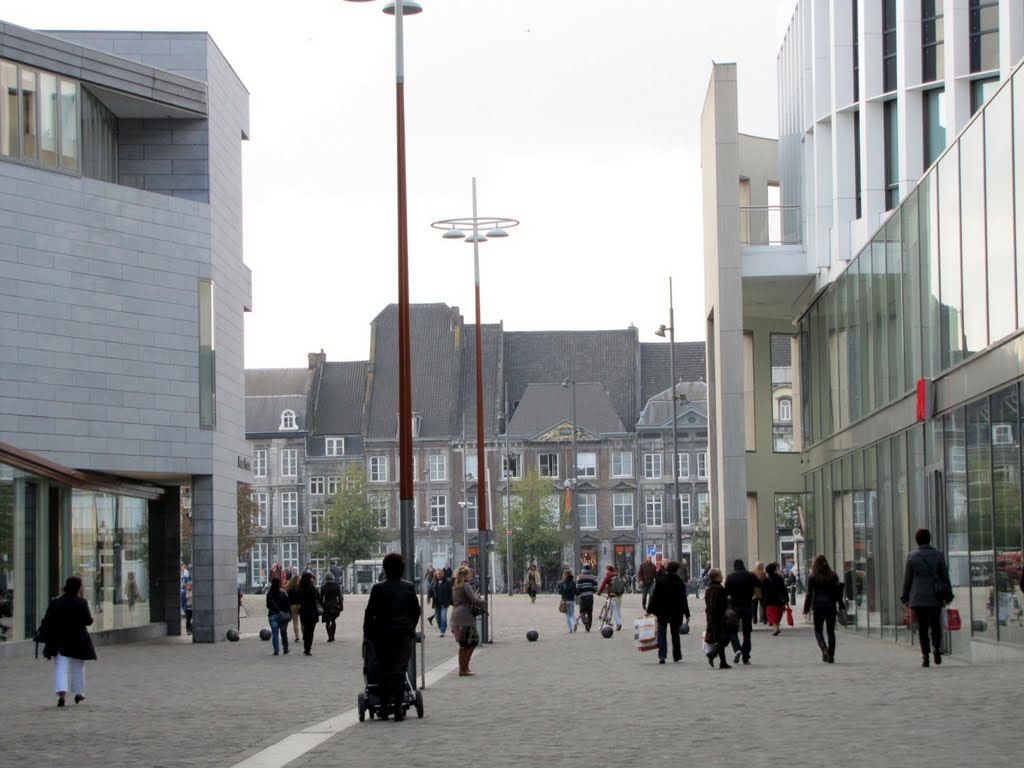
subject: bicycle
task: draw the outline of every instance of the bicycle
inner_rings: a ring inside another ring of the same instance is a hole
[[[703,599],[708,585],[708,578],[691,578],[689,582],[687,582],[687,595],[694,595],[698,600]]]
[[[614,599],[610,593],[609,593],[604,604],[601,609],[598,616],[598,622],[599,630],[605,626],[613,626],[612,600]]]

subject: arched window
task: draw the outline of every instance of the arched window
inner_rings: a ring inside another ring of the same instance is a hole
[[[780,422],[787,423],[792,420],[792,400],[789,398],[780,398],[778,402],[778,416]]]
[[[281,417],[281,423],[279,429],[282,430],[293,430],[297,429],[296,415],[293,410],[288,409],[282,412]]]

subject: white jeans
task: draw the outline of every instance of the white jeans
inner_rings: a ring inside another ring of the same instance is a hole
[[[621,603],[622,599],[621,596],[613,596],[611,601],[612,615],[616,626],[622,626],[621,609]]]
[[[70,691],[75,694],[85,694],[86,683],[85,668],[85,660],[71,658],[58,654],[55,658],[55,693]],[[69,670],[71,679],[71,688],[68,687]]]

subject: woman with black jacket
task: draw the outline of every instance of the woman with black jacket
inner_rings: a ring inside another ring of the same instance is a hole
[[[817,642],[822,652],[822,662],[833,663],[836,645],[835,627],[837,611],[837,602],[842,594],[842,586],[823,554],[819,554],[814,559],[808,581],[803,613],[806,617],[813,609],[814,630]],[[823,624],[827,634],[827,645],[823,630]]]
[[[302,630],[302,636],[305,656],[311,656],[311,648],[317,623],[319,619],[319,594],[314,582],[314,575],[308,571],[302,575],[297,591],[299,599],[299,618]]]
[[[319,599],[323,610],[323,620],[328,636],[327,642],[335,642],[336,621],[343,609],[343,599],[340,586],[337,582],[333,573],[328,571],[325,576],[325,583],[321,586]]]
[[[730,642],[731,633],[727,629],[725,623],[725,614],[729,606],[728,597],[725,592],[722,582],[723,578],[721,570],[716,568],[712,568],[708,571],[707,576],[710,582],[705,594],[707,628],[706,633],[706,641],[711,647],[711,651],[706,654],[710,665],[714,668],[714,658],[718,656],[720,669],[728,669],[732,666],[726,662],[725,648]]]
[[[288,632],[288,626],[291,620],[290,604],[287,594],[282,590],[280,578],[274,577],[271,581],[269,590],[266,597],[266,604],[273,643],[274,655],[278,655],[281,647],[283,647],[283,653],[287,655],[289,651]]]
[[[82,597],[83,583],[79,576],[71,576],[66,581],[62,595],[51,601],[43,621],[45,638],[44,655],[47,659],[55,658],[55,691],[58,697],[57,706],[63,708],[69,688],[68,679],[70,671],[71,690],[76,704],[85,699],[86,679],[84,661],[97,659],[92,641],[86,628],[94,622],[87,601]]]

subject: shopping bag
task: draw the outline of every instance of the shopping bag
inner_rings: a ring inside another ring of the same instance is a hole
[[[643,652],[655,650],[657,645],[656,622],[654,618],[648,617],[644,617],[639,619],[634,620],[634,646],[638,651]]]
[[[952,608],[944,610],[943,617],[943,624],[944,628],[950,631],[957,631],[961,629],[961,618],[958,609]]]
[[[706,656],[711,654],[717,650],[717,645],[710,643],[708,638],[708,634],[706,632],[703,636],[703,641],[702,648],[703,652]]]
[[[793,613],[791,608],[788,604],[786,607],[786,619],[787,625],[791,627],[794,626],[794,622]]]

